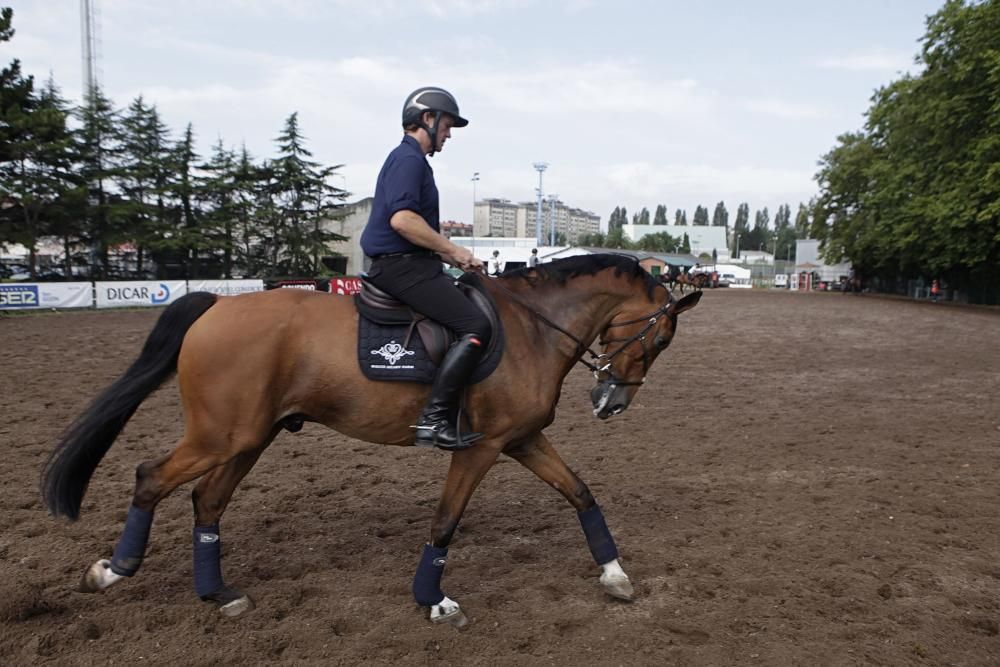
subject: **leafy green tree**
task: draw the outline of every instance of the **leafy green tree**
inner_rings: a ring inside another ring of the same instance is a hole
[[[633,215],[633,224],[640,225],[650,225],[650,214],[647,208],[643,207],[639,213]]]
[[[713,214],[711,226],[719,226],[728,228],[729,214],[722,200],[716,204]]]
[[[698,205],[694,214],[692,222],[693,226],[708,226],[709,222],[708,217],[708,212],[707,208],[700,205]]]
[[[800,202],[798,210],[795,218],[794,227],[795,237],[798,239],[805,239],[810,238],[809,235],[811,223],[811,209],[815,208],[816,203],[814,199],[809,205]]]
[[[749,206],[746,201],[738,205],[737,213],[734,225],[732,240],[732,257],[739,258],[741,249],[748,247],[745,243],[747,234],[749,230]]]
[[[622,226],[618,226],[613,231],[609,231],[604,240],[604,244],[602,247],[614,249],[631,249],[631,243],[627,236],[625,236]]]
[[[685,232],[681,244],[680,251],[684,253],[690,253],[691,249],[690,240],[687,232]]]
[[[652,225],[667,225],[667,206],[661,204],[656,207],[654,215]]]
[[[821,190],[813,208],[812,234],[821,240],[826,260],[850,259],[862,274],[886,279],[941,278],[953,286],[967,289],[971,299],[1000,302],[1000,297],[1000,203],[1000,41],[1000,3],[949,0],[928,21],[918,61],[924,67],[918,75],[906,75],[875,92],[864,130],[839,136],[836,146],[823,157],[817,177]]]
[[[675,252],[680,244],[680,241],[666,232],[657,232],[659,233],[648,234],[642,237],[635,245],[635,249],[653,252],[659,252],[670,253]]]

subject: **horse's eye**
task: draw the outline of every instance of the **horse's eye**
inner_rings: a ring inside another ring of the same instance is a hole
[[[659,349],[664,349],[670,342],[664,337],[659,335],[654,338],[654,345]]]

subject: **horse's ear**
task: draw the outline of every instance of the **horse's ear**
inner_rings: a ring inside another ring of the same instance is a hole
[[[692,308],[700,302],[703,292],[697,291],[689,294],[681,298],[673,307],[673,314],[678,315],[683,312]]]

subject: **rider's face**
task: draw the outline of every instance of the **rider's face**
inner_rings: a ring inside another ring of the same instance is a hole
[[[437,130],[437,143],[436,150],[441,151],[447,139],[451,137],[450,131],[454,124],[454,118],[449,115],[443,114],[442,113]]]

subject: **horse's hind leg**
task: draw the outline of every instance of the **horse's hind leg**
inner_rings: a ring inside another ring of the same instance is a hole
[[[618,560],[618,551],[601,511],[586,484],[567,467],[546,437],[540,433],[530,439],[513,445],[504,451],[562,494],[578,512],[578,516],[594,560],[602,569],[600,581],[607,593],[617,598],[627,600],[633,599],[634,589]]]
[[[193,543],[194,582],[197,595],[204,601],[211,601],[218,605],[220,613],[232,618],[254,609],[254,603],[249,596],[231,588],[224,583],[221,570],[221,544],[219,522],[237,486],[256,463],[259,457],[273,439],[276,430],[259,449],[242,452],[225,464],[214,469],[201,479],[192,492],[195,520]]]
[[[125,577],[132,577],[140,568],[145,552],[156,505],[179,485],[197,478],[229,458],[232,454],[221,449],[208,449],[198,445],[196,440],[186,434],[179,442],[172,453],[157,460],[139,465],[136,471],[136,484],[132,503],[129,509],[124,529],[111,559],[102,559],[93,564],[84,575],[79,589],[84,592],[95,592],[106,588]]]

